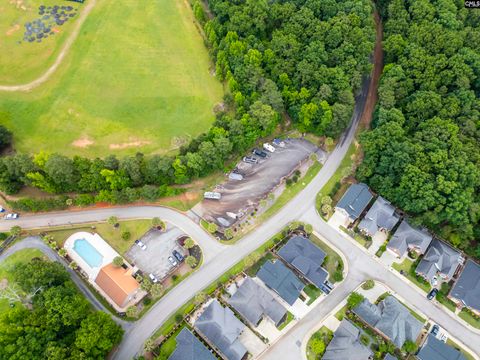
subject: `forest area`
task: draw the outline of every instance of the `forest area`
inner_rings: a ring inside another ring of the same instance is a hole
[[[2,311],[0,318],[0,359],[104,359],[114,346],[122,340],[123,330],[106,313],[93,311],[90,304],[78,290],[70,278],[69,274],[60,263],[47,261],[39,258],[33,258],[30,262],[16,264],[10,271],[14,280],[2,290],[2,295],[10,295],[13,305],[6,311]]]
[[[15,153],[0,158],[0,190],[8,194],[15,194],[25,186],[34,187],[52,194],[76,193],[74,200],[61,197],[45,200],[25,199],[13,205],[22,211],[35,211],[66,207],[65,200],[72,200],[74,205],[85,206],[96,202],[125,203],[141,199],[152,201],[159,197],[174,195],[180,190],[170,187],[175,184],[184,184],[218,170],[225,170],[225,163],[240,156],[260,139],[271,135],[284,119],[290,119],[297,130],[337,138],[348,125],[353,109],[355,93],[359,88],[362,77],[371,71],[369,58],[374,46],[375,34],[371,0],[286,0],[282,1],[250,0],[209,0],[208,5],[213,17],[209,18],[198,1],[193,4],[193,11],[198,21],[203,27],[208,47],[217,76],[227,87],[223,109],[217,112],[215,122],[209,131],[195,138],[175,155],[131,156],[120,159],[113,155],[92,159],[76,156],[71,158],[58,154],[41,152],[34,154]],[[13,137],[4,129],[0,133],[0,147],[8,147]]]
[[[365,157],[357,172],[357,179],[368,183],[373,189],[412,216],[414,222],[425,225],[443,238],[472,255],[480,258],[480,150],[480,13],[464,8],[464,1],[438,0],[418,0],[412,1],[393,0],[379,2],[384,24],[384,37],[385,65],[379,88],[379,100],[372,125],[372,130],[363,134],[361,140]]]

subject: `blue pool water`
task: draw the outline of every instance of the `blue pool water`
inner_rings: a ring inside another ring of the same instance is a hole
[[[103,257],[86,239],[82,239],[75,240],[73,248],[77,253],[91,268],[98,267],[102,264]]]

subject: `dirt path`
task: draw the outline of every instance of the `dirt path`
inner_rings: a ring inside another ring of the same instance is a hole
[[[47,81],[51,76],[58,68],[69,51],[72,45],[75,41],[77,37],[84,22],[96,4],[97,0],[90,0],[85,7],[81,13],[79,18],[71,34],[65,43],[63,47],[55,61],[47,70],[44,74],[29,83],[25,84],[17,85],[0,85],[0,91],[16,92],[19,91],[29,91],[37,87]]]
[[[370,90],[368,94],[363,114],[361,119],[361,123],[362,127],[369,128],[375,106],[378,99],[378,90],[379,82],[383,69],[383,57],[384,57],[382,45],[383,35],[383,28],[382,24],[381,19],[377,11],[375,11],[374,15],[376,26],[376,39],[374,51],[373,56],[373,69],[370,82]]]

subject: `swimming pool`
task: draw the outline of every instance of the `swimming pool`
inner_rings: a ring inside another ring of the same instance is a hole
[[[101,266],[103,261],[103,256],[85,239],[76,239],[73,248],[78,255],[92,268]]]

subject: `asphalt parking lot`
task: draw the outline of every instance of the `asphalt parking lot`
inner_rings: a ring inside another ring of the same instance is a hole
[[[183,249],[177,244],[176,239],[186,234],[174,226],[167,225],[167,230],[163,232],[156,230],[149,230],[140,240],[147,246],[147,250],[143,250],[135,244],[130,248],[126,254],[126,257],[143,272],[146,274],[152,273],[160,280],[169,274],[173,267],[167,258],[172,255],[173,250],[178,250],[181,254],[185,254]]]
[[[281,183],[282,179],[293,172],[296,168],[312,154],[318,150],[316,146],[308,141],[303,139],[287,139],[285,148],[277,147],[274,153],[268,153],[268,157],[264,159],[254,156],[259,159],[259,164],[247,164],[243,162],[238,164],[240,173],[244,176],[243,180],[238,181],[234,180],[227,180],[218,186],[214,191],[221,193],[222,197],[220,200],[204,200],[195,206],[193,210],[196,214],[210,221],[213,221],[220,225],[233,224],[236,218],[229,215],[236,215],[238,219],[250,211],[277,186]]]

